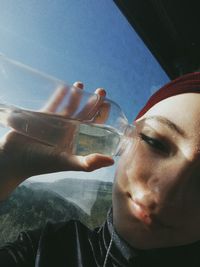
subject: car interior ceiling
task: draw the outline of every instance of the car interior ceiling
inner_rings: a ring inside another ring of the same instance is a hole
[[[198,34],[199,30],[199,12],[200,2],[195,0],[190,1],[184,0],[156,0],[158,1],[151,0],[147,1],[135,0],[129,0],[125,1],[121,0],[114,0],[117,5],[129,22],[139,35],[171,79],[175,78],[182,74],[198,70],[199,69],[200,55],[200,35]]]

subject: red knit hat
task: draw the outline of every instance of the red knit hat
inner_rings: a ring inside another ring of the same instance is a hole
[[[153,106],[159,102],[169,97],[180,94],[193,92],[200,93],[200,72],[196,72],[188,74],[187,74],[180,77],[168,83],[152,95],[145,105],[138,114],[136,118],[134,119],[136,120],[142,116]]]

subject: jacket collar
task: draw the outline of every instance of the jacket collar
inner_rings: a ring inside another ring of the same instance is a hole
[[[107,218],[104,224],[101,229],[102,229],[102,236],[104,244],[106,251],[109,249],[109,256],[112,260],[112,261],[116,263],[120,266],[132,266],[132,264],[137,262],[139,263],[143,262],[144,264],[148,264],[148,266],[156,266],[150,264],[157,264],[162,262],[163,266],[168,266],[169,263],[173,264],[177,262],[177,264],[182,264],[182,266],[188,266],[188,259],[190,262],[191,257],[195,261],[199,263],[200,261],[200,241],[188,245],[175,247],[163,248],[144,250],[136,249],[130,246],[126,241],[121,238],[114,228],[113,226],[112,207],[107,214]],[[198,265],[190,265],[193,266],[200,266]],[[111,242],[110,249],[109,246]]]

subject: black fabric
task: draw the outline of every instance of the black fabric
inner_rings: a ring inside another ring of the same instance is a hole
[[[131,248],[125,241],[120,238],[113,228],[110,215],[101,227],[91,230],[78,221],[72,221],[55,224],[49,223],[45,226],[43,230],[30,231],[21,233],[18,239],[13,243],[8,244],[4,247],[0,249],[0,266],[5,267],[22,267],[27,266],[34,267],[91,267],[120,267],[118,266],[126,267],[143,267],[150,266],[154,267],[182,266],[195,267],[200,266],[200,246],[199,242],[190,245],[173,248],[158,249],[150,250],[140,250]]]

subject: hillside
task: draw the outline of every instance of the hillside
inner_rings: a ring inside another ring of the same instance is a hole
[[[80,179],[72,178],[67,178],[63,179],[53,182],[49,182],[41,183],[43,182],[26,183],[26,186],[33,189],[41,189],[48,190],[52,192],[56,193],[65,199],[74,203],[80,207],[84,211],[88,214],[90,214],[92,208],[98,197],[98,201],[103,200],[106,198],[111,199],[112,189],[112,183],[95,180]]]
[[[70,179],[65,179],[52,183],[27,183],[17,188],[9,198],[0,205],[0,245],[4,244],[5,242],[14,240],[19,232],[23,230],[32,229],[40,227],[46,223],[49,220],[57,222],[62,220],[77,219],[85,223],[90,227],[96,226],[102,223],[111,204],[111,184],[94,181]],[[89,196],[94,191],[96,195],[95,201],[91,207],[90,212],[91,212],[90,216],[83,211],[80,207],[73,202],[69,201],[74,195],[73,191],[77,197],[77,191],[79,192],[81,188],[86,190],[85,196],[79,194],[79,199],[83,201],[85,197]]]

